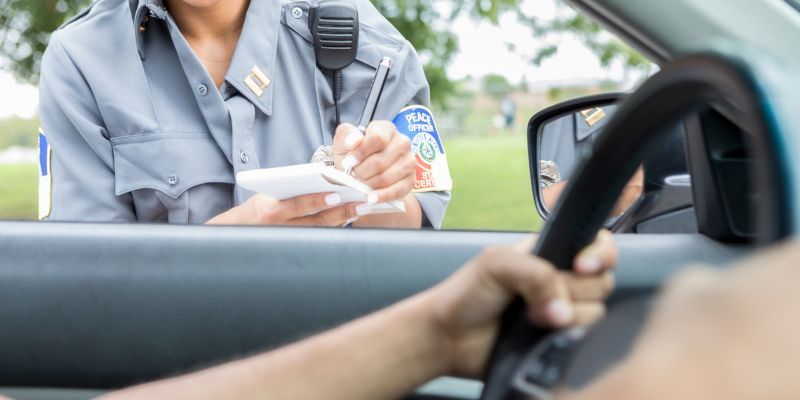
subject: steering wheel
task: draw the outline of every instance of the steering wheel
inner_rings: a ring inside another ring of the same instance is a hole
[[[753,161],[749,166],[754,190],[760,194],[751,206],[757,244],[770,244],[786,237],[798,226],[790,206],[797,197],[793,183],[797,182],[790,160],[792,146],[787,144],[779,123],[786,120],[789,109],[776,102],[792,98],[780,96],[781,87],[761,78],[774,76],[774,70],[765,75],[753,68],[742,58],[721,52],[710,52],[684,57],[668,65],[646,82],[622,104],[597,140],[593,156],[585,161],[571,180],[540,236],[534,253],[563,269],[569,269],[577,252],[591,242],[601,227],[628,179],[640,164],[645,151],[659,144],[668,132],[664,127],[672,126],[692,113],[710,106],[727,117],[745,132],[745,147]],[[585,331],[580,329],[554,333],[535,328],[526,319],[522,299],[516,299],[504,314],[502,326],[493,352],[482,400],[550,398],[550,389],[558,384],[586,382],[615,358],[621,358],[646,316],[645,302],[610,310],[608,317],[588,333],[590,339],[604,335],[628,339],[603,342],[603,346],[591,346],[592,340],[585,340]],[[585,343],[577,357],[571,357],[574,365],[564,365],[566,354],[579,342]],[[556,365],[555,373],[547,365]]]

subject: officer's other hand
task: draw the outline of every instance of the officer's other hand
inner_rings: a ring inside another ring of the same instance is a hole
[[[402,199],[410,193],[414,184],[416,168],[416,163],[410,151],[410,142],[405,136],[397,132],[395,125],[388,121],[374,121],[369,126],[364,136],[353,125],[345,124],[338,127],[333,143],[334,149],[334,159],[338,168],[345,170],[351,168],[357,178],[375,190],[368,198],[368,202],[372,204]]]
[[[531,255],[534,240],[530,239],[515,246],[499,246],[488,248],[445,281],[425,293],[429,302],[426,307],[433,315],[434,325],[443,332],[442,347],[449,358],[451,373],[461,376],[478,377],[483,372],[499,328],[499,319],[502,313],[516,296],[522,296],[528,307],[527,317],[539,326],[558,327],[592,323],[605,314],[604,300],[614,287],[612,269],[617,261],[617,250],[610,232],[602,231],[594,242],[576,257],[573,272],[562,272],[546,261]]]
[[[280,201],[263,194],[256,194],[244,203],[211,220],[206,224],[215,225],[292,225],[315,226],[341,226],[357,217],[356,204],[352,203],[347,204],[343,203],[340,196],[334,193],[306,195]]]

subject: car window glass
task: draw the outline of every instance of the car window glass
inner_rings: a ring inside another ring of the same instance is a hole
[[[442,223],[442,229],[531,231],[540,229],[542,222],[537,214],[531,193],[526,137],[527,120],[537,111],[564,100],[584,95],[629,90],[657,69],[652,63],[587,18],[557,0],[532,0],[513,2],[498,0],[466,2],[457,8],[445,1],[401,3],[389,0],[372,0],[375,6],[416,48],[431,87],[432,113],[443,142],[453,186],[452,195]],[[47,157],[39,154],[38,87],[40,58],[46,46],[47,35],[91,2],[62,0],[55,2],[13,2],[0,11],[0,16],[9,22],[3,30],[4,45],[0,52],[0,220],[38,220],[40,202],[38,192],[49,190],[40,166]]]

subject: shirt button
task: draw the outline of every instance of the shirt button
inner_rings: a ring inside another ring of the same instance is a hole
[[[178,180],[177,176],[175,175],[170,175],[168,178],[168,182],[170,185],[174,185],[177,184]]]
[[[206,85],[202,84],[201,84],[197,87],[197,91],[201,96],[205,96],[208,92],[208,89]]]
[[[249,160],[249,157],[247,153],[243,151],[241,151],[240,154],[240,159],[243,164],[247,164]]]
[[[294,7],[291,12],[293,17],[296,19],[298,19],[302,18],[304,13],[302,9],[299,7]]]

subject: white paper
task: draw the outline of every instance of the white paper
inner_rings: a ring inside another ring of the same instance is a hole
[[[279,200],[284,200],[307,194],[328,193],[338,193],[344,203],[366,203],[368,194],[373,190],[366,185],[336,169],[322,164],[315,163],[276,168],[246,171],[238,173],[236,177],[237,184],[248,190],[265,194]],[[400,212],[405,212],[404,202],[394,201],[389,203],[384,203],[373,206],[373,213]]]

